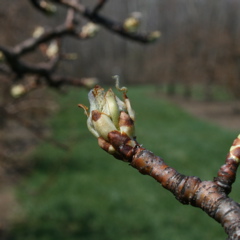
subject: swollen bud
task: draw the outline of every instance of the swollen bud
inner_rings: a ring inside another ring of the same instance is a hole
[[[38,38],[43,35],[45,31],[44,27],[40,26],[39,26],[35,28],[32,34],[33,38]]]
[[[14,85],[11,89],[11,95],[15,98],[17,98],[25,94],[26,93],[26,89],[24,85],[20,84],[16,85]]]
[[[98,25],[97,25],[94,23],[90,22],[88,23],[82,27],[82,29],[80,35],[81,38],[90,38],[95,37],[98,32],[99,32],[99,28]]]
[[[135,115],[130,103],[130,101],[126,94],[127,88],[123,87],[121,89],[117,78],[116,88],[123,93],[123,101],[118,98],[110,88],[106,93],[104,89],[97,85],[89,92],[88,97],[90,104],[90,109],[82,104],[77,105],[84,109],[85,113],[88,117],[87,121],[87,125],[89,130],[94,136],[98,138],[99,146],[108,152],[116,157],[119,156],[119,152],[120,148],[115,149],[117,145],[121,143],[125,145],[127,149],[120,150],[126,152],[135,147],[136,144],[135,139],[135,129],[134,127]]]
[[[148,40],[151,42],[153,42],[159,39],[161,35],[161,32],[157,31],[155,31],[151,32],[148,36]]]
[[[239,137],[235,139],[230,149],[230,157],[238,163],[240,162],[240,135],[237,136]]]
[[[124,22],[123,26],[125,30],[126,31],[132,33],[136,32],[138,29],[140,25],[140,20],[142,16],[143,15],[139,12],[135,12],[131,13],[131,16],[127,18]]]
[[[57,7],[48,1],[42,0],[44,1],[40,1],[40,5],[47,13],[52,14],[56,13],[57,9]]]

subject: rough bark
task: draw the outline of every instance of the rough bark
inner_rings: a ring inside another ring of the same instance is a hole
[[[130,165],[138,170],[142,174],[151,176],[155,179],[166,189],[173,193],[176,199],[183,204],[188,204],[201,209],[223,226],[228,236],[228,240],[233,240],[240,239],[240,205],[229,197],[228,195],[231,191],[231,187],[235,180],[237,169],[239,164],[240,154],[240,136],[234,141],[226,160],[225,164],[221,166],[216,177],[211,181],[202,181],[198,177],[192,176],[186,176],[178,172],[173,168],[167,165],[162,158],[156,156],[148,150],[142,147],[137,142],[135,147],[130,146],[128,143],[131,139],[126,134],[122,134],[117,131],[113,131],[108,134],[109,142],[117,151],[116,158],[129,162]],[[108,146],[103,144],[104,140],[99,137],[99,144],[104,150],[108,151]]]

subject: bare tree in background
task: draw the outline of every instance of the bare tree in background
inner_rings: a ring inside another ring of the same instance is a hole
[[[101,26],[114,34],[117,34],[123,38],[145,44],[153,42],[159,37],[159,32],[152,32],[145,34],[141,34],[137,29],[139,25],[139,20],[137,16],[131,16],[121,22],[117,22],[108,17],[100,14],[100,12],[107,3],[107,0],[98,0],[93,7],[89,8],[84,5],[78,0],[71,0],[67,1],[63,0],[29,0],[29,3],[36,9],[46,15],[54,15],[60,6],[65,8],[65,17],[59,25],[51,28],[45,28],[41,26],[36,27],[31,37],[11,47],[0,44],[0,80],[1,88],[0,111],[1,115],[0,126],[0,155],[2,159],[19,159],[21,153],[36,141],[36,137],[41,139],[50,141],[63,147],[63,145],[50,138],[48,132],[44,131],[44,119],[49,113],[56,108],[56,104],[47,98],[43,97],[44,88],[49,87],[59,90],[66,85],[87,88],[91,87],[96,84],[96,78],[92,78],[68,76],[58,73],[59,66],[66,61],[75,61],[77,57],[75,53],[64,52],[63,43],[64,38],[68,37],[83,41],[90,39],[96,36]],[[28,135],[27,139],[23,142],[24,136]],[[16,136],[19,131],[19,142]],[[10,137],[9,132],[15,132]]]

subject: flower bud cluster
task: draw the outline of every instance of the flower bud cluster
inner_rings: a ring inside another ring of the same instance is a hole
[[[103,88],[97,85],[89,92],[88,97],[90,104],[90,109],[83,105],[79,103],[79,107],[83,108],[88,118],[87,121],[87,125],[89,130],[93,135],[99,139],[98,142],[103,149],[111,154],[116,154],[116,148],[110,143],[109,139],[110,133],[114,132],[128,140],[128,141],[124,143],[132,147],[136,145],[134,138],[135,134],[134,129],[135,114],[132,108],[129,100],[126,94],[127,89],[123,87],[119,89],[118,82],[117,82],[116,86],[118,90],[123,91],[123,101],[118,98],[111,89],[105,92]]]

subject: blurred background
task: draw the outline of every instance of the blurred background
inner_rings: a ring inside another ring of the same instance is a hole
[[[132,240],[159,239],[224,239],[226,236],[221,226],[198,209],[180,204],[156,182],[149,177],[143,176],[123,162],[117,161],[97,147],[96,139],[87,131],[86,118],[81,110],[76,107],[79,102],[88,105],[87,95],[88,91],[86,86],[79,87],[67,86],[56,88],[45,85],[16,97],[12,90],[16,83],[29,82],[33,76],[13,77],[14,73],[6,74],[4,67],[0,69],[0,239],[48,240],[57,239],[82,239],[93,240],[128,239]],[[240,2],[236,0],[148,0],[136,0],[122,1],[112,0],[107,2],[101,11],[102,15],[121,23],[135,12],[141,13],[139,33],[161,31],[160,39],[153,43],[143,44],[117,35],[100,26],[99,32],[93,38],[80,40],[70,37],[65,37],[61,43],[63,51],[74,55],[72,61],[61,61],[56,70],[57,74],[82,78],[95,79],[106,88],[114,86],[113,75],[120,75],[121,84],[129,87],[128,95],[136,112],[136,133],[138,140],[145,147],[164,158],[166,162],[183,174],[197,176],[204,180],[212,180],[223,163],[234,138],[238,135],[240,127]],[[31,5],[30,1],[9,0],[0,0],[0,46],[11,48],[31,37],[36,27],[53,28],[64,22],[67,10],[60,6],[55,14],[46,16]],[[24,60],[36,63],[43,59],[36,50],[24,56]],[[237,192],[238,180],[231,195],[237,202],[240,198]],[[80,1],[89,8],[94,7],[97,1]],[[82,25],[88,23],[89,19],[81,18]],[[6,64],[3,57],[1,64]]]

